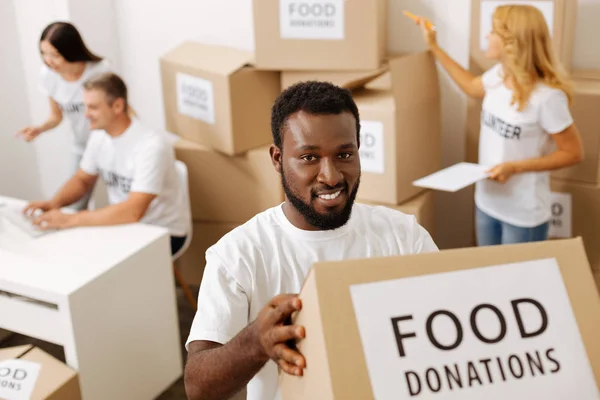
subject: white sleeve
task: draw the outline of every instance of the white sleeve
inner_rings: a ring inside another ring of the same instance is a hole
[[[539,115],[539,124],[547,133],[551,134],[560,133],[573,124],[573,119],[570,110],[566,94],[560,90],[552,90],[551,94],[540,104]]]
[[[422,226],[418,223],[416,217],[412,216],[413,224],[413,252],[416,254],[421,253],[438,252],[439,250],[437,246],[433,240],[429,232]]]
[[[54,87],[56,83],[52,75],[52,71],[44,64],[41,65],[39,76],[38,85],[38,89],[44,94],[52,97],[54,91]]]
[[[138,192],[158,195],[162,192],[169,161],[171,160],[168,156],[169,147],[163,142],[153,140],[148,145],[144,145],[137,149],[134,160],[134,173],[130,192]]]
[[[84,153],[80,162],[80,168],[85,172],[90,175],[99,175],[97,160],[98,149],[100,145],[100,138],[92,132],[86,146]]]
[[[187,351],[189,345],[192,341],[203,340],[224,344],[230,340],[249,324],[249,299],[241,286],[228,272],[220,258],[210,249],[206,253],[206,265],[200,287],[198,298],[198,307],[185,346]]]
[[[485,91],[496,87],[503,82],[502,73],[502,68],[501,64],[497,64],[491,68],[483,74],[481,78],[483,86]]]

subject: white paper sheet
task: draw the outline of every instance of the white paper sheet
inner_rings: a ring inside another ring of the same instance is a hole
[[[490,175],[486,172],[490,167],[472,163],[462,162],[422,178],[413,182],[414,186],[443,191],[451,192],[455,192],[486,178]]]

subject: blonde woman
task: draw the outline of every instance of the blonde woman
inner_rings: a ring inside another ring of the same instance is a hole
[[[418,20],[429,48],[443,67],[467,95],[483,99],[479,149],[479,164],[490,166],[490,178],[477,184],[475,193],[476,213],[476,235],[479,246],[547,240],[550,215],[550,182],[549,171],[580,163],[583,158],[581,140],[570,111],[572,89],[554,53],[548,27],[541,12],[535,6],[515,5],[497,7],[492,18],[492,30],[488,35],[487,57],[498,63],[480,76],[474,76],[450,58],[437,44],[436,33],[424,19]]]

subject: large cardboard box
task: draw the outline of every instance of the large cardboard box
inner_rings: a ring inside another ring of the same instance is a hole
[[[527,4],[536,6],[543,12],[550,30],[556,52],[565,69],[570,70],[572,62],[572,51],[574,40],[578,4],[578,0],[472,0],[471,17],[471,36],[470,51],[471,57],[482,69],[488,69],[493,66],[495,62],[486,58],[485,53],[488,44],[486,36],[491,30],[493,12],[499,5],[510,4]]]
[[[596,185],[557,179],[552,179],[551,186],[553,192],[552,217],[550,232],[550,237],[559,238],[582,237],[587,253],[589,261],[593,269],[600,271],[600,187]]]
[[[283,202],[284,196],[280,176],[275,170],[270,157],[268,146],[259,147],[237,156],[228,156],[212,149],[187,140],[181,140],[174,144],[176,158],[184,162],[188,168],[189,191],[192,214],[192,218],[197,221],[214,222],[244,223],[258,213]]]
[[[193,226],[193,235],[191,243],[187,251],[176,261],[177,265],[187,283],[200,286],[206,261],[205,256],[206,251],[226,234],[235,228],[240,224],[228,223],[210,222],[194,221]]]
[[[386,53],[387,14],[387,0],[352,1],[340,0],[253,0],[253,6],[256,67],[265,70],[365,70],[378,68]]]
[[[167,130],[195,142],[207,145],[229,155],[235,155],[271,142],[270,125],[270,109],[280,91],[280,76],[278,72],[270,71],[259,71],[250,64],[253,56],[251,52],[225,47],[206,45],[194,42],[184,42],[163,56],[160,60],[166,124]]]
[[[298,350],[306,357],[307,365],[302,378],[281,373],[280,381],[283,400],[317,399],[322,400],[346,400],[415,398],[474,399],[597,399],[600,379],[600,299],[580,238],[561,241],[471,248],[405,256],[317,263],[309,273],[301,291],[302,309],[293,319],[294,323],[306,327],[306,338],[297,343]]]
[[[434,191],[426,190],[415,197],[399,205],[393,205],[377,203],[374,202],[360,201],[362,203],[372,205],[380,205],[400,211],[406,214],[414,215],[416,218],[418,223],[428,231],[432,237],[434,237],[435,221]]]
[[[558,178],[570,179],[585,182],[596,183],[600,182],[600,81],[582,80],[576,80],[575,85],[576,92],[572,108],[572,112],[574,120],[580,132],[582,139],[585,158],[583,162],[575,166],[554,171],[552,175]]]
[[[0,348],[0,398],[4,398],[2,394],[9,394],[15,399],[27,398],[31,400],[80,400],[81,396],[78,376],[76,371],[40,349],[30,345],[25,345],[8,348]],[[36,380],[30,367],[19,365],[6,365],[13,360],[38,364],[39,371]],[[31,397],[22,397],[32,388]]]
[[[428,52],[422,52],[390,59],[389,64],[391,90],[362,89],[354,91],[354,97],[359,109],[361,120],[361,136],[360,153],[362,173],[358,199],[397,205],[419,194],[423,189],[411,185],[415,180],[439,170],[441,163],[441,118],[438,74],[433,56]]]

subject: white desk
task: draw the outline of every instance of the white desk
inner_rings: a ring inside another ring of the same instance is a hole
[[[0,217],[0,327],[63,346],[67,364],[78,370],[83,400],[106,400],[110,399],[147,400],[155,398],[182,375],[182,363],[175,290],[168,232],[164,229],[141,224],[63,230],[37,238],[32,238]],[[24,206],[25,202],[0,196],[0,202]],[[28,297],[48,304],[26,301],[5,293]]]

